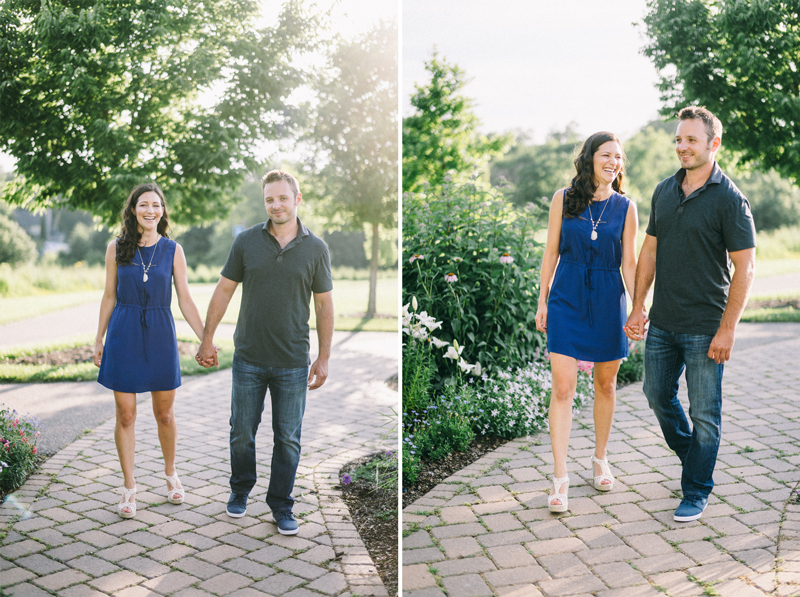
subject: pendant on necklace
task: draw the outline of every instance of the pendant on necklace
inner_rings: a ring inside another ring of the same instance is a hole
[[[147,283],[146,282],[148,281],[148,277],[147,273],[144,273],[143,276],[143,282]]]
[[[597,234],[596,230],[592,230],[591,235],[591,240],[593,241],[597,239]]]

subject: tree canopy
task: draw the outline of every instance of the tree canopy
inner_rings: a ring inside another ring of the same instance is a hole
[[[797,1],[775,0],[760,0],[749,2],[738,0],[649,0],[649,11],[644,20],[648,41],[643,51],[661,72],[660,88],[664,105],[662,114],[673,115],[683,106],[693,104],[704,105],[719,117],[724,126],[723,143],[738,151],[742,161],[755,163],[765,171],[773,168],[785,177],[800,183],[800,5]]]
[[[398,91],[397,80],[398,42],[397,27],[394,22],[383,22],[353,41],[338,39],[336,49],[331,55],[328,68],[317,88],[320,101],[308,138],[321,152],[320,184],[327,198],[325,205],[328,214],[337,216],[348,228],[359,229],[368,224],[372,232],[371,279],[367,316],[375,315],[378,257],[380,228],[394,228],[397,224],[398,196]]]
[[[294,64],[293,55],[311,44],[308,35],[316,29],[316,18],[307,14],[298,0],[288,1],[274,27],[259,29],[253,24],[260,5],[254,0],[148,0],[143,2],[131,0],[2,0],[0,8],[0,148],[16,158],[17,179],[5,188],[4,199],[14,203],[46,207],[57,203],[90,211],[111,223],[131,188],[144,180],[155,180],[165,189],[172,214],[185,223],[213,217],[224,204],[228,190],[237,188],[248,166],[255,165],[254,146],[260,141],[286,134],[298,116],[298,109],[289,103],[288,96],[305,78]]]
[[[425,181],[435,186],[442,184],[448,172],[454,172],[454,180],[471,175],[474,168],[483,168],[493,156],[503,154],[511,142],[511,135],[483,135],[478,132],[479,120],[472,110],[473,101],[461,92],[467,82],[464,71],[456,65],[449,64],[435,52],[425,66],[432,79],[427,84],[415,86],[415,92],[410,99],[415,113],[403,119],[403,191],[419,191]]]

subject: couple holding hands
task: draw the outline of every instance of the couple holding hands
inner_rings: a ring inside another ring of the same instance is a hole
[[[618,137],[605,131],[588,137],[575,161],[576,171],[570,187],[555,192],[550,210],[547,241],[542,265],[539,304],[535,320],[537,329],[546,333],[553,379],[549,424],[554,464],[553,484],[548,501],[550,512],[568,511],[567,456],[579,360],[594,362],[594,417],[596,445],[592,460],[592,485],[599,491],[611,491],[615,481],[606,455],[615,407],[616,376],[622,359],[628,355],[628,340],[643,340],[649,320],[645,352],[644,392],[668,444],[682,463],[682,499],[674,514],[674,521],[687,522],[700,518],[707,504],[721,436],[722,382],[724,363],[731,358],[735,328],[746,305],[755,267],[755,229],[748,201],[714,161],[721,142],[722,124],[711,112],[701,106],[681,109],[674,142],[681,169],[655,187],[650,216],[637,265],[636,244],[638,222],[635,204],[624,196],[624,153]],[[692,425],[678,399],[678,380],[685,369]],[[644,301],[655,279],[652,307],[648,315]],[[625,288],[632,294],[632,312],[627,316]]]
[[[170,308],[173,280],[181,312],[201,342],[195,360],[205,368],[218,365],[213,336],[238,285],[242,283],[242,299],[235,335],[230,427],[231,491],[226,510],[229,517],[244,517],[250,492],[256,483],[255,438],[268,391],[271,398],[274,445],[266,500],[281,535],[295,535],[300,530],[292,511],[292,492],[300,455],[300,438],[307,390],[318,389],[327,379],[334,320],[330,260],[326,244],[305,227],[296,214],[302,198],[296,178],[278,169],[261,178],[267,220],[237,235],[209,305],[205,325],[189,292],[186,260],[181,246],[168,238],[169,222],[164,194],[155,183],[140,184],[132,191],[122,212],[122,234],[108,245],[106,256],[106,279],[93,360],[100,370],[97,382],[114,391],[116,406],[115,440],[124,479],[118,514],[125,519],[136,515],[134,464],[135,444],[136,393],[150,392],[164,459],[167,501],[180,505],[186,494],[175,469],[177,433],[173,404],[181,379],[175,327]],[[309,368],[309,319],[312,294],[316,315],[319,356]]]

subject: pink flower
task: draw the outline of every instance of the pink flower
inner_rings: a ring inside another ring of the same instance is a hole
[[[580,371],[587,373],[591,372],[593,368],[594,363],[592,362],[580,361],[581,360],[577,361],[577,366]]]
[[[409,260],[409,263],[413,263],[415,260],[420,259],[424,259],[424,256],[419,254],[413,254]]]
[[[503,253],[499,260],[501,264],[508,264],[513,263],[514,259],[515,258],[511,257],[508,253]]]
[[[453,283],[458,281],[458,277],[453,273],[452,272],[447,274],[444,277],[445,281],[449,283]]]
[[[33,446],[32,448],[32,452],[33,454],[37,454],[37,450],[36,446]]]

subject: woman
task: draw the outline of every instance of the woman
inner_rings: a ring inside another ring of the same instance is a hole
[[[635,276],[636,262],[635,250],[638,222],[635,204],[623,196],[624,155],[620,140],[610,132],[599,132],[587,138],[574,162],[577,171],[570,187],[556,192],[550,208],[547,241],[542,264],[539,303],[535,320],[537,329],[546,333],[553,380],[549,417],[549,423],[554,463],[553,489],[548,501],[550,512],[567,512],[569,479],[566,466],[567,452],[572,421],[572,403],[576,388],[578,360],[594,362],[594,417],[596,445],[592,461],[594,487],[601,491],[611,491],[614,481],[606,455],[615,406],[616,377],[622,358],[627,356],[628,346],[623,327],[627,315],[625,292],[622,281],[632,293]]]
[[[115,442],[124,478],[124,485],[118,511],[122,518],[131,518],[136,514],[134,466],[135,444],[136,393],[150,391],[164,460],[168,502],[176,504],[183,503],[185,493],[175,470],[177,428],[173,410],[175,391],[181,382],[175,327],[170,308],[173,279],[181,312],[198,337],[202,340],[203,322],[189,291],[186,260],[181,246],[168,238],[169,220],[163,193],[156,183],[144,183],[132,190],[122,213],[122,230],[118,238],[108,245],[105,259],[106,279],[94,354],[94,364],[100,368],[98,383],[114,391],[116,406]]]

